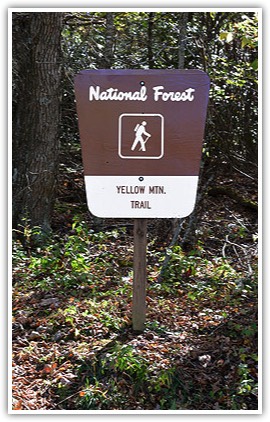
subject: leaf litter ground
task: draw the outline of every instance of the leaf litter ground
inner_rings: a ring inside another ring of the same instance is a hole
[[[131,325],[133,240],[129,221],[104,221],[102,231],[91,230],[91,220],[83,215],[70,218],[74,213],[71,207],[57,220],[58,231],[46,247],[38,249],[23,248],[19,242],[14,243],[13,286],[13,408],[19,410],[170,410],[252,410],[258,408],[257,374],[258,370],[257,347],[257,272],[256,215],[240,208],[232,199],[209,197],[202,212],[198,232],[199,241],[194,251],[184,252],[177,245],[166,251],[171,257],[161,280],[159,276],[167,244],[156,232],[155,222],[149,222],[148,258],[147,321],[144,333],[133,333]]]

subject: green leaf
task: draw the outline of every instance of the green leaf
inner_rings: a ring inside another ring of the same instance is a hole
[[[226,40],[227,38],[227,36],[228,32],[221,32],[219,36],[220,40]]]
[[[242,36],[241,45],[242,48],[249,44],[250,44],[250,40],[246,37],[244,36],[243,38]]]
[[[196,295],[194,293],[190,292],[188,292],[187,296],[190,300],[194,301],[196,299]]]
[[[231,32],[227,32],[223,31],[225,32],[221,32],[219,36],[220,40],[224,40],[228,43],[232,41],[233,39],[233,33]]]
[[[251,64],[251,66],[255,71],[258,70],[258,59],[255,59]]]

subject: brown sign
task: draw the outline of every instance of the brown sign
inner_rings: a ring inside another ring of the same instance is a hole
[[[101,200],[102,191],[105,197],[109,193],[106,179],[98,179],[99,176],[134,176],[140,183],[147,177],[158,176],[196,177],[196,184],[199,172],[210,81],[208,76],[200,70],[83,70],[75,77],[75,89],[85,177],[94,176],[96,185],[104,181],[105,185],[90,194]],[[151,202],[148,197],[140,197],[135,192],[130,206],[130,210],[149,209],[142,215],[138,213],[133,216],[159,216],[158,210],[151,213]],[[116,197],[129,195],[123,192],[133,191],[139,187],[130,181],[125,184],[118,183],[118,179],[110,179],[115,181],[115,187],[109,189],[116,191]],[[159,183],[155,184],[160,192],[169,192],[168,187]],[[144,192],[151,192],[153,185],[148,185],[146,180]],[[185,185],[184,191],[190,189]],[[173,197],[178,193],[174,191]],[[167,193],[166,200],[170,198]]]
[[[84,166],[85,175],[198,175],[199,171],[209,88],[209,78],[204,72],[196,70],[87,70],[79,73],[75,80],[75,88]],[[145,132],[151,135],[147,142],[146,154],[141,148],[131,148],[134,144],[136,124],[140,125],[145,121]]]

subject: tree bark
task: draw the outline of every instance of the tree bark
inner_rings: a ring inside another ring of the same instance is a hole
[[[58,134],[60,115],[60,96],[61,26],[62,14],[58,12],[54,13],[48,12],[36,13],[32,12],[22,13],[13,13],[13,167],[13,224],[14,228],[25,225],[25,219],[31,227],[38,226],[46,233],[50,230],[54,196],[58,167],[59,140]]]
[[[109,12],[107,13],[106,14],[106,22],[105,41],[104,54],[101,63],[101,68],[105,68],[108,69],[112,67],[114,54],[115,34],[114,17],[114,13],[110,12]]]
[[[178,68],[180,69],[184,69],[185,61],[185,56],[186,36],[187,32],[186,30],[188,15],[186,12],[181,12],[183,13],[179,13],[178,22],[179,37],[178,38]]]
[[[152,47],[153,43],[153,35],[154,19],[154,15],[156,15],[152,12],[149,13],[148,22],[148,47],[147,45],[148,51],[148,64],[150,69],[154,68],[155,63],[153,55],[153,51]]]

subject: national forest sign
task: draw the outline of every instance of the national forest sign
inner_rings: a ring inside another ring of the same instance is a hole
[[[189,215],[193,210],[196,198],[210,81],[208,75],[198,70],[158,70],[83,70],[75,77],[75,91],[79,123],[88,207],[93,214],[99,217],[144,218],[162,218],[183,217]]]

